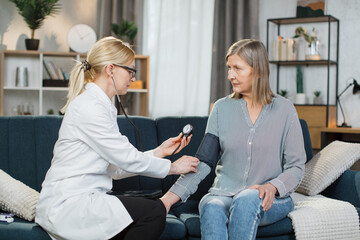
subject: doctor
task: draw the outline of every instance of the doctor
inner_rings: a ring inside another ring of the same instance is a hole
[[[181,141],[179,151],[189,143],[190,139],[181,138],[181,135],[167,140],[154,150],[143,153],[138,151],[119,131],[117,123],[117,111],[111,101],[116,92],[115,85],[120,95],[126,94],[128,88],[131,81],[135,80],[135,53],[120,40],[112,37],[107,37],[98,41],[89,52],[86,60],[76,64],[71,73],[67,103],[62,110],[65,114],[54,149],[54,156],[43,183],[36,211],[36,222],[46,230],[53,239],[158,239],[163,230],[165,224],[166,210],[161,200],[154,200],[107,195],[112,188],[112,179],[119,179],[138,174],[151,177],[162,178],[174,174],[183,174],[196,171],[198,161],[195,157],[184,156],[173,163],[163,157],[170,155]]]

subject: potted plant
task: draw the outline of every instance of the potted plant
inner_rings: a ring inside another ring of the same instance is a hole
[[[288,91],[285,89],[284,90],[280,90],[279,94],[283,97],[286,98],[287,98]]]
[[[301,66],[297,65],[296,67],[297,71],[296,76],[296,87],[297,91],[295,103],[298,104],[305,104],[306,102],[306,96],[303,89],[303,75]]]
[[[311,35],[310,35],[306,33],[306,29],[300,26],[301,27],[296,28],[295,31],[295,36],[292,37],[295,38],[303,37],[308,44],[307,49],[307,54],[305,55],[305,59],[308,60],[320,60],[320,57],[318,49],[319,47],[319,42],[317,37],[315,28],[312,29],[312,31]]]
[[[119,24],[112,23],[111,25],[111,29],[115,35],[119,37],[120,39],[126,43],[133,44],[133,42],[137,34],[138,29],[134,22],[130,21],[128,21],[124,19],[119,26]]]
[[[35,39],[35,30],[38,29],[42,26],[44,19],[48,16],[52,16],[58,13],[60,9],[60,5],[58,4],[58,0],[8,0],[15,4],[19,13],[23,18],[26,23],[31,30],[31,39],[25,39],[25,43],[27,50],[38,50],[39,44],[39,39]]]
[[[317,91],[319,90],[313,92],[314,96],[313,103],[315,104],[319,104],[317,105],[322,104],[321,98],[320,94],[321,96],[321,91]]]

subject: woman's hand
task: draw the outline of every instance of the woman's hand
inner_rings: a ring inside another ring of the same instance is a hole
[[[171,164],[171,166],[168,175],[178,175],[185,174],[191,172],[196,172],[196,168],[199,162],[199,159],[189,156],[183,156]]]
[[[264,200],[262,202],[263,211],[266,211],[270,209],[273,203],[275,196],[275,195],[277,192],[277,188],[273,185],[271,183],[267,183],[263,185],[254,185],[248,188],[251,189],[257,189],[259,192],[259,198]]]
[[[176,203],[176,202],[180,200],[180,197],[173,193],[169,191],[160,198],[160,199],[163,203],[166,209],[167,213],[168,213],[172,205]]]
[[[181,143],[180,147],[177,150],[174,154],[175,154],[179,152],[186,146],[189,144],[192,136],[191,134],[188,138],[182,137],[182,133],[181,133],[176,137],[170,138],[162,143],[160,146],[155,149],[154,150],[154,156],[163,158],[164,157],[171,155],[173,152],[178,146]]]

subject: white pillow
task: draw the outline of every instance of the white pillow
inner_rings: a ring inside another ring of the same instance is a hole
[[[29,221],[34,221],[36,207],[39,196],[39,193],[33,189],[27,186],[23,183],[13,178],[9,175],[0,169],[0,208],[5,211],[12,213],[20,217]]]
[[[334,182],[339,176],[353,165],[356,161],[360,159],[360,144],[356,143],[350,143],[339,141],[334,141],[328,145],[313,157],[310,161],[306,163],[304,176],[296,192],[311,196],[318,194]]]

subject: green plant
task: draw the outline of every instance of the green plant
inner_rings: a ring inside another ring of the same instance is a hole
[[[312,42],[316,42],[317,41],[317,37],[315,33],[315,28],[312,29],[312,33],[311,36],[306,33],[306,29],[300,26],[301,27],[296,28],[295,31],[295,36],[293,36],[293,38],[297,38],[301,36],[308,42],[309,46],[309,48]]]
[[[58,0],[8,0],[16,5],[16,6],[20,15],[21,15],[31,30],[31,38],[34,40],[35,30],[40,28],[42,26],[44,19],[48,16],[52,16],[60,12],[60,4],[57,4]]]
[[[279,93],[281,96],[286,97],[288,92],[286,89],[284,90],[280,90],[280,93]]]
[[[315,91],[313,92],[315,97],[319,97],[321,93],[321,91]]]
[[[53,115],[54,114],[54,110],[52,109],[48,109],[47,112],[48,115]]]
[[[111,29],[114,33],[116,35],[122,40],[125,42],[133,42],[137,34],[138,29],[134,22],[130,21],[128,21],[124,19],[119,26],[119,24],[112,23],[111,25]]]
[[[303,75],[301,66],[297,65],[296,67],[297,71],[296,76],[296,81],[297,93],[303,93]]]

